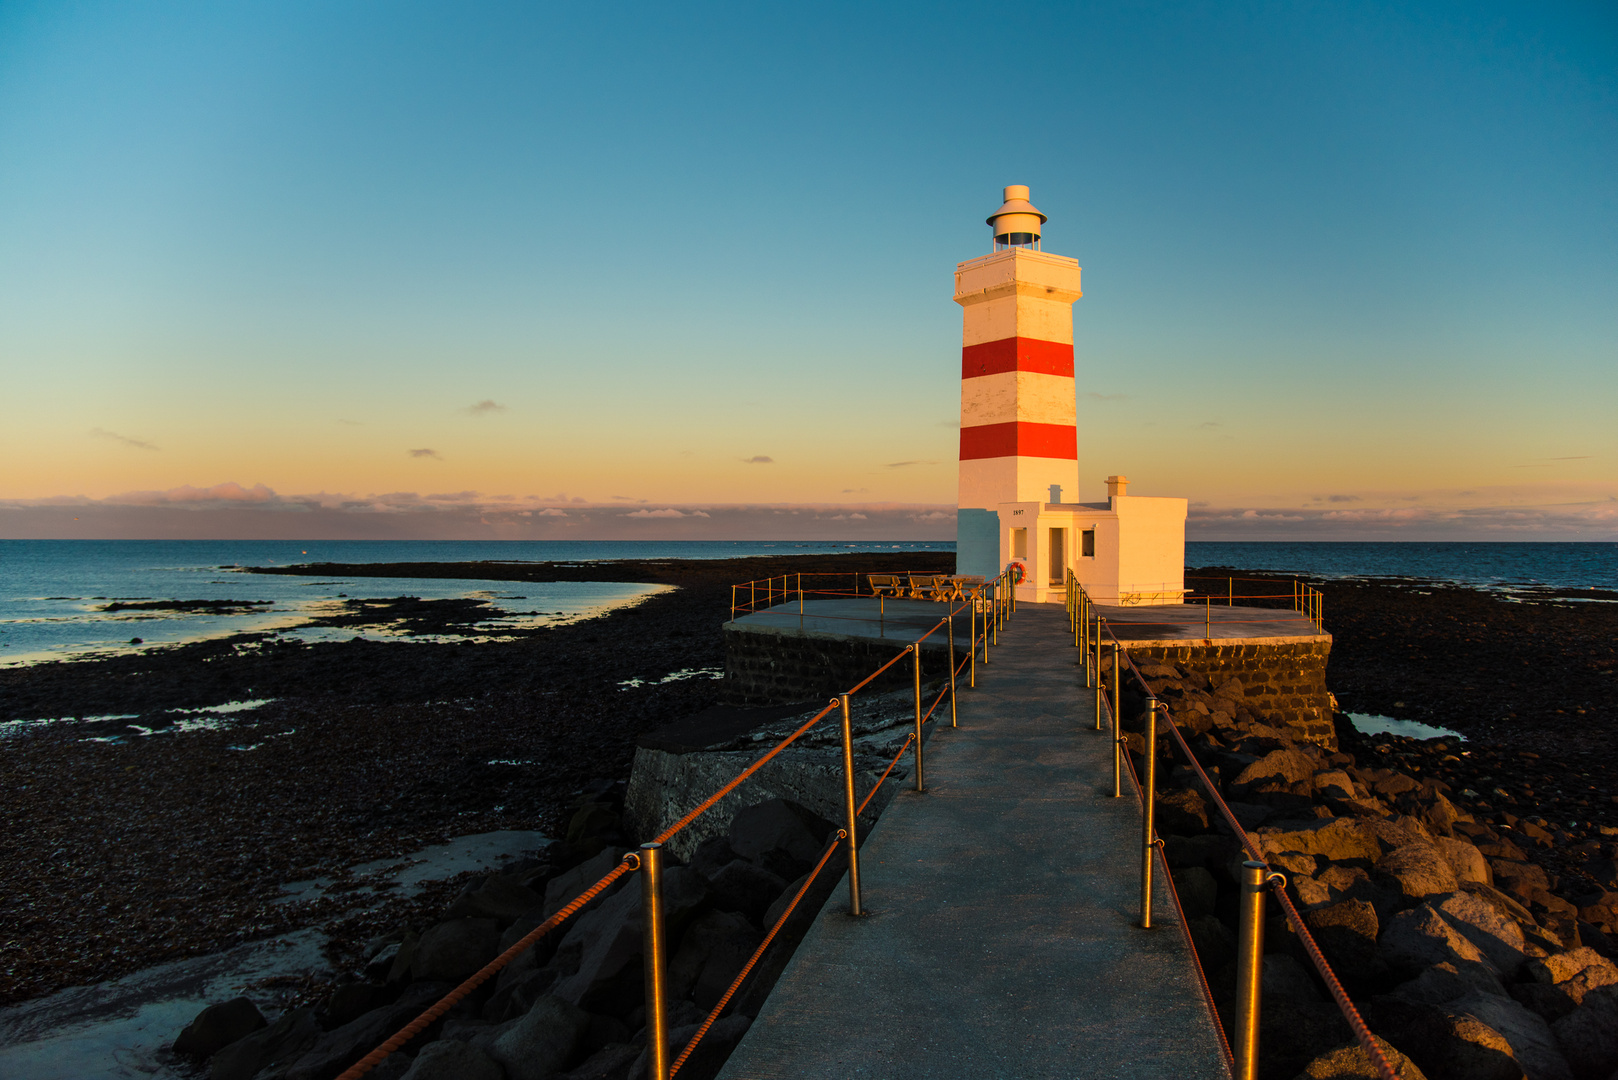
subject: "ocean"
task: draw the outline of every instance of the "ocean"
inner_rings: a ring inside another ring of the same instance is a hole
[[[1531,589],[1618,591],[1618,542],[1187,542],[1186,565],[1196,567],[1225,566],[1244,569],[1277,571],[1323,578],[1402,578],[1508,591]]]
[[[344,629],[302,626],[310,616],[348,599],[412,596],[424,599],[473,598],[487,600],[496,612],[486,625],[493,636],[501,629],[570,621],[639,600],[657,587],[620,583],[543,583],[430,579],[292,577],[241,573],[235,567],[315,562],[584,561],[629,558],[711,559],[771,555],[954,550],[954,542],[556,541],[176,541],[0,540],[0,667],[111,652],[270,630],[309,641],[390,635],[386,628]],[[1187,564],[1271,570],[1321,578],[1384,577],[1440,581],[1506,591],[1529,588],[1618,590],[1618,543],[1239,543],[1189,542]],[[166,600],[258,601],[256,608],[240,613],[105,610],[109,604]]]

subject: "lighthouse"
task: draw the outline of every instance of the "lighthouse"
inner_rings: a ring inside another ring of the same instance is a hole
[[[1031,203],[1028,186],[1005,187],[1002,205],[986,219],[993,235],[992,252],[956,265],[954,299],[963,309],[957,537],[957,572],[991,576],[1010,566],[1021,578],[1018,599],[1037,602],[1063,599],[1067,571],[1072,570],[1101,603],[1156,604],[1183,602],[1184,526],[1188,500],[1127,496],[1127,478],[1108,476],[1106,503],[1080,503],[1072,304],[1083,295],[1078,260],[1043,251],[1042,230],[1048,218]]]

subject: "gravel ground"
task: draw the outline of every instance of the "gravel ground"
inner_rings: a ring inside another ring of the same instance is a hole
[[[440,909],[459,882],[356,916],[345,897],[362,886],[346,868],[373,859],[398,856],[459,835],[505,829],[556,831],[558,811],[592,778],[627,779],[636,736],[715,703],[720,683],[701,677],[659,682],[671,673],[721,668],[730,583],[789,572],[948,568],[954,557],[910,554],[588,564],[483,564],[344,567],[343,574],[554,580],[642,581],[677,586],[635,606],[568,626],[537,630],[503,643],[346,642],[304,646],[255,635],[103,659],[0,670],[0,720],[138,713],[137,720],[64,722],[30,727],[0,741],[0,1005],[315,924],[334,934],[334,955],[353,955],[368,936]],[[472,633],[475,619],[460,600],[433,604],[374,605],[363,622],[400,617],[421,633]],[[170,709],[266,698],[274,703],[229,719],[218,729],[182,731]],[[320,900],[278,904],[283,884],[322,877],[337,882]]]

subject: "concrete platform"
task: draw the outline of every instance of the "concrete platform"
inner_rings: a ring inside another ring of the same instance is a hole
[[[787,632],[808,635],[896,642],[900,646],[915,640],[956,609],[955,623],[959,642],[969,635],[970,610],[966,605],[931,601],[869,597],[845,597],[825,599],[805,599],[801,612],[796,601],[741,616],[724,626],[744,631]],[[925,644],[948,644],[942,630]]]
[[[1105,620],[1119,639],[1133,646],[1216,644],[1294,644],[1331,641],[1330,634],[1318,631],[1310,619],[1289,609],[1212,605],[1185,604],[1153,606],[1118,606],[1096,605],[1096,613]]]
[[[719,1075],[726,1080],[765,1078],[1161,1077],[1224,1079],[1229,1073],[1187,947],[1160,879],[1153,930],[1138,928],[1140,809],[1135,797],[1110,798],[1111,758],[1109,741],[1091,728],[1094,701],[1080,683],[1063,610],[1055,605],[1023,605],[979,674],[979,689],[960,694],[960,729],[940,727],[926,745],[926,793],[900,792],[862,847],[866,917],[848,916],[844,881],[819,916],[754,1023]]]

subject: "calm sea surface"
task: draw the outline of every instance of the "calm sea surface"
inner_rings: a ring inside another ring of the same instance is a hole
[[[244,574],[232,567],[322,561],[344,563],[439,561],[582,561],[623,558],[726,558],[765,555],[954,550],[953,542],[852,543],[834,542],[702,542],[144,541],[0,541],[0,666],[269,630],[312,641],[357,636],[355,629],[299,628],[312,615],[334,607],[345,598],[482,598],[496,609],[488,630],[565,621],[638,600],[656,589],[625,583],[522,583],[449,579],[317,578]],[[1187,562],[1194,566],[1224,565],[1328,577],[1409,577],[1485,587],[1618,588],[1618,543],[1187,543]],[[271,602],[247,615],[101,610],[112,601],[227,600]],[[364,636],[389,636],[386,628],[358,631]]]
[[[1188,542],[1186,558],[1189,566],[1227,566],[1246,569],[1283,571],[1326,578],[1365,577],[1403,577],[1482,587],[1527,587],[1618,590],[1618,543],[1314,542],[1309,543],[1219,542]]]

